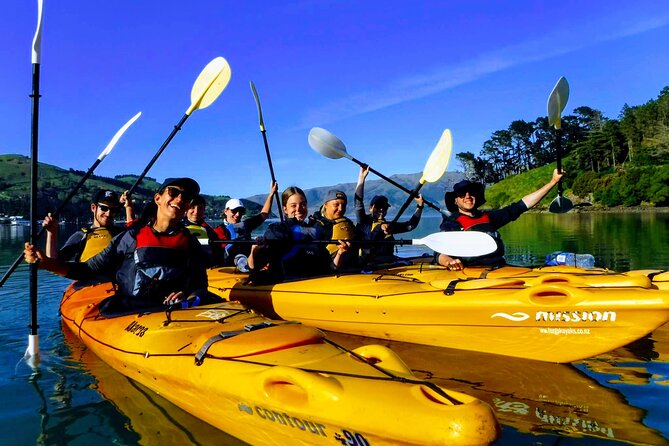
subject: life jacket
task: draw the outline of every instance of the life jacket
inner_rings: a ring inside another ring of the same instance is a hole
[[[184,226],[190,233],[194,235],[199,239],[209,239],[209,236],[205,227],[204,223],[199,225],[195,223],[189,222]]]
[[[109,245],[114,235],[107,227],[98,227],[94,228],[90,227],[80,229],[85,233],[84,242],[84,247],[78,259],[79,262],[84,262],[98,254]]]
[[[458,213],[454,218],[446,220],[442,225],[442,229],[444,229],[444,224],[448,224],[449,220],[461,229],[466,230],[484,232],[490,235],[495,241],[497,245],[497,249],[492,253],[483,256],[475,257],[466,257],[461,259],[465,265],[478,265],[482,266],[491,265],[503,265],[505,262],[504,258],[505,250],[501,236],[497,230],[492,226],[489,215],[485,212],[477,212],[474,217]]]
[[[183,229],[173,233],[157,233],[148,226],[144,226],[137,231],[136,238],[136,246],[133,256],[135,266],[134,279],[132,287],[132,296],[147,299],[162,299],[172,292],[181,291],[188,280],[187,274],[188,264],[189,232]]]
[[[347,217],[341,217],[334,220],[325,219],[320,221],[326,229],[325,235],[332,240],[352,240],[356,239],[356,231],[353,223]],[[336,244],[330,244],[326,245],[328,252],[332,255],[336,253],[338,248]]]

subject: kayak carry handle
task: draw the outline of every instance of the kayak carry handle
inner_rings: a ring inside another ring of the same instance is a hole
[[[298,407],[316,403],[330,404],[340,399],[343,392],[343,388],[340,382],[334,377],[327,377],[317,373],[310,372],[287,366],[277,366],[260,373],[260,387],[266,396],[273,400],[277,404]]]

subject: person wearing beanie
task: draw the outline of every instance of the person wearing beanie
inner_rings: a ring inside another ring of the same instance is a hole
[[[87,280],[105,274],[115,278],[117,293],[101,303],[101,313],[106,316],[134,313],[145,311],[164,310],[166,306],[177,304],[192,306],[212,298],[206,292],[208,286],[206,270],[199,240],[183,227],[182,219],[192,200],[200,191],[198,183],[190,178],[167,179],[154,195],[153,200],[145,209],[141,217],[124,232],[116,236],[102,252],[84,262],[70,263],[48,257],[34,246],[26,242],[24,252],[26,263],[38,263],[39,268],[76,280]]]
[[[356,228],[364,241],[393,240],[393,234],[397,234],[409,232],[416,228],[419,224],[424,206],[424,200],[420,193],[415,199],[418,206],[409,220],[392,224],[386,220],[387,213],[390,206],[388,199],[382,195],[376,195],[371,199],[369,207],[369,214],[366,213],[364,206],[364,184],[369,171],[369,167],[361,167],[354,197],[354,203],[357,223]],[[391,263],[398,259],[394,254],[394,246],[390,244],[363,244],[361,251],[361,263],[368,265],[384,263]]]
[[[95,192],[90,203],[90,208],[92,215],[92,221],[91,225],[80,229],[70,236],[62,247],[58,250],[58,232],[59,228],[57,220],[49,213],[42,222],[47,234],[46,241],[46,256],[74,262],[85,261],[102,251],[118,233],[122,232],[126,228],[114,225],[114,219],[120,207],[118,194],[112,190],[100,189]]]
[[[503,208],[483,211],[478,209],[486,202],[483,184],[465,179],[455,184],[452,191],[445,193],[445,204],[451,215],[444,219],[440,227],[442,231],[450,231],[471,230],[485,232],[491,235],[497,243],[497,251],[483,256],[468,258],[456,258],[440,253],[435,253],[435,262],[451,270],[461,270],[466,266],[487,266],[493,268],[502,266],[506,263],[504,257],[505,252],[503,242],[499,233],[498,229],[515,220],[523,213],[541,201],[547,194],[560,180],[564,174],[564,170],[560,173],[555,169],[549,182],[537,190],[525,196],[520,200]]]

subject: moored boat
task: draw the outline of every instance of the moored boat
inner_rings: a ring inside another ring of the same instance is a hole
[[[493,270],[470,268],[455,272],[419,260],[414,264],[379,270],[369,274],[349,274],[289,281],[273,285],[256,286],[248,283],[247,276],[228,268],[210,269],[209,274],[210,290],[224,298],[251,306],[269,316],[298,321],[327,330],[385,339],[484,352],[552,362],[569,362],[594,356],[618,348],[651,332],[669,320],[669,291],[660,289],[649,275],[641,273],[619,274],[599,269],[588,270],[565,266],[540,268],[506,267]]]
[[[78,286],[75,282],[65,292],[60,309],[64,323],[100,358],[121,373],[151,389],[193,415],[236,437],[252,444],[385,444],[487,444],[497,439],[499,428],[490,406],[473,397],[445,390],[429,382],[417,379],[393,352],[383,346],[367,346],[348,351],[329,342],[321,331],[295,323],[268,320],[237,304],[226,303],[158,312],[106,318],[98,314],[99,303],[114,292],[111,285]]]

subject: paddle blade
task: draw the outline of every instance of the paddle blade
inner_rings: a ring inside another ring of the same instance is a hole
[[[497,245],[494,239],[488,234],[482,232],[472,231],[450,231],[430,234],[424,238],[411,240],[413,245],[424,245],[437,252],[457,257],[475,257],[485,255],[493,252],[497,249]]]
[[[33,64],[39,64],[41,60],[41,45],[42,27],[43,5],[43,0],[38,0],[38,20],[36,30],[33,41],[32,51],[32,55],[31,59]]]
[[[330,132],[322,128],[315,127],[310,130],[308,137],[308,143],[315,151],[330,159],[338,159],[344,157],[351,159],[350,155],[346,151],[346,147],[342,141]]]
[[[101,162],[112,150],[118,141],[128,128],[141,116],[141,112],[139,112],[125,123],[116,133],[105,148],[101,153],[98,158]]]
[[[424,168],[420,182],[423,183],[427,182],[432,183],[437,181],[442,177],[448,166],[452,150],[452,135],[450,129],[445,129],[441,137],[427,161]]]
[[[572,202],[568,198],[558,195],[551,203],[548,210],[552,213],[566,213],[574,207]]]
[[[561,129],[561,114],[567,103],[569,96],[569,85],[565,77],[561,77],[556,84],[551,93],[548,99],[547,105],[548,113],[548,119],[549,125],[553,126],[557,129]]]
[[[191,105],[185,114],[190,115],[195,109],[204,109],[214,102],[229,83],[231,76],[231,69],[227,61],[222,57],[217,57],[207,64],[194,83],[191,93]]]
[[[259,124],[261,132],[265,132],[266,131],[263,118],[261,106],[258,94],[254,84],[253,81],[250,81],[250,87],[256,103],[258,112]]]

